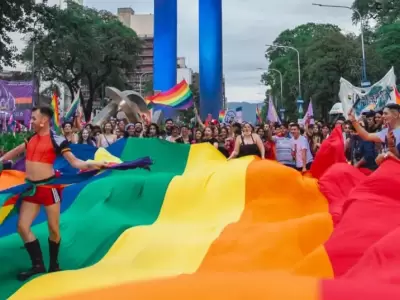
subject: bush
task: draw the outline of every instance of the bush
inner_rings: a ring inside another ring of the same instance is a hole
[[[29,133],[3,133],[1,134],[0,135],[0,155],[2,155],[6,152],[11,150],[24,142],[25,138],[26,138],[31,134]]]

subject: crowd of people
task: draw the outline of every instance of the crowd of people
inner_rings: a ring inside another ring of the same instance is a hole
[[[121,138],[154,138],[163,139],[168,142],[186,144],[209,143],[229,159],[251,155],[255,155],[265,159],[271,159],[303,172],[309,169],[324,140],[328,138],[334,126],[340,129],[343,135],[343,148],[349,162],[356,167],[373,170],[386,159],[391,157],[399,161],[400,143],[400,104],[389,104],[382,111],[366,113],[358,120],[350,110],[347,121],[340,117],[331,127],[317,120],[313,125],[310,117],[305,120],[304,126],[294,123],[252,125],[248,122],[221,124],[216,120],[203,123],[196,110],[197,125],[192,128],[186,125],[179,126],[171,119],[166,120],[162,129],[155,123],[147,125],[140,122],[132,123],[112,118],[100,126],[89,124],[75,126],[70,122],[65,122],[62,126],[63,137],[54,134],[50,127],[54,112],[48,107],[33,108],[31,123],[34,134],[23,143],[0,157],[0,166],[2,170],[6,163],[25,153],[25,168],[27,191],[21,195],[22,199],[17,228],[32,262],[32,268],[18,274],[18,279],[24,281],[35,275],[46,272],[40,243],[30,228],[43,205],[48,218],[50,266],[48,272],[60,271],[58,256],[61,240],[59,222],[62,187],[54,182],[56,176],[53,166],[56,157],[62,155],[75,169],[86,170],[96,170],[107,167],[107,162],[83,161],[75,157],[69,145],[73,143],[90,145],[94,147],[108,147]]]
[[[324,140],[328,138],[332,129],[337,125],[342,125],[343,135],[347,161],[358,168],[366,168],[374,171],[382,159],[382,154],[398,156],[398,147],[400,140],[400,106],[396,104],[390,104],[384,110],[375,112],[371,111],[364,113],[359,120],[355,119],[354,114],[350,113],[347,121],[343,116],[338,118],[334,123],[328,124],[321,121],[312,122],[311,118],[306,119],[304,126],[296,123],[268,123],[255,125],[245,122],[241,123],[233,122],[228,124],[220,123],[214,119],[207,123],[203,122],[196,112],[197,125],[191,128],[187,125],[176,125],[172,119],[166,119],[163,128],[154,123],[147,125],[140,122],[130,123],[123,119],[119,120],[112,118],[99,127],[87,123],[82,130],[78,132],[71,122],[65,122],[62,127],[65,138],[71,143],[88,144],[97,147],[108,147],[119,139],[128,137],[145,138],[159,138],[174,143],[190,144],[205,143],[210,143],[229,159],[250,155],[256,155],[262,158],[275,160],[287,166],[295,168],[300,171],[305,171],[310,169],[312,163]]]

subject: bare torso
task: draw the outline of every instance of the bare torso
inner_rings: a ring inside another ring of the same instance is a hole
[[[55,174],[52,164],[49,164],[40,162],[36,162],[26,161],[26,178],[32,181],[39,181],[47,179],[51,177]]]

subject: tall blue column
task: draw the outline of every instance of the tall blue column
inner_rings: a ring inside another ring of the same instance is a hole
[[[177,0],[154,0],[154,63],[153,86],[153,91],[164,91],[168,90],[176,85],[177,77]],[[165,111],[166,115],[171,115],[171,111]]]
[[[223,72],[222,41],[222,0],[199,0],[199,69],[200,91],[200,112],[202,119],[206,118],[207,114],[211,113],[214,118],[217,118],[222,105],[222,100],[223,92],[222,88]]]

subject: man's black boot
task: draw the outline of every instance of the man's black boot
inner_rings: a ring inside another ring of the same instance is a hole
[[[58,261],[58,257],[60,244],[61,240],[57,243],[49,239],[48,241],[49,243],[50,265],[49,263],[49,272],[55,272],[60,271],[59,263]]]
[[[37,239],[33,241],[28,243],[25,243],[25,247],[30,257],[32,264],[32,268],[24,272],[22,272],[18,274],[17,279],[21,281],[24,281],[35,275],[43,273],[45,273],[45,267],[44,265],[42,252],[41,250],[39,241]]]

